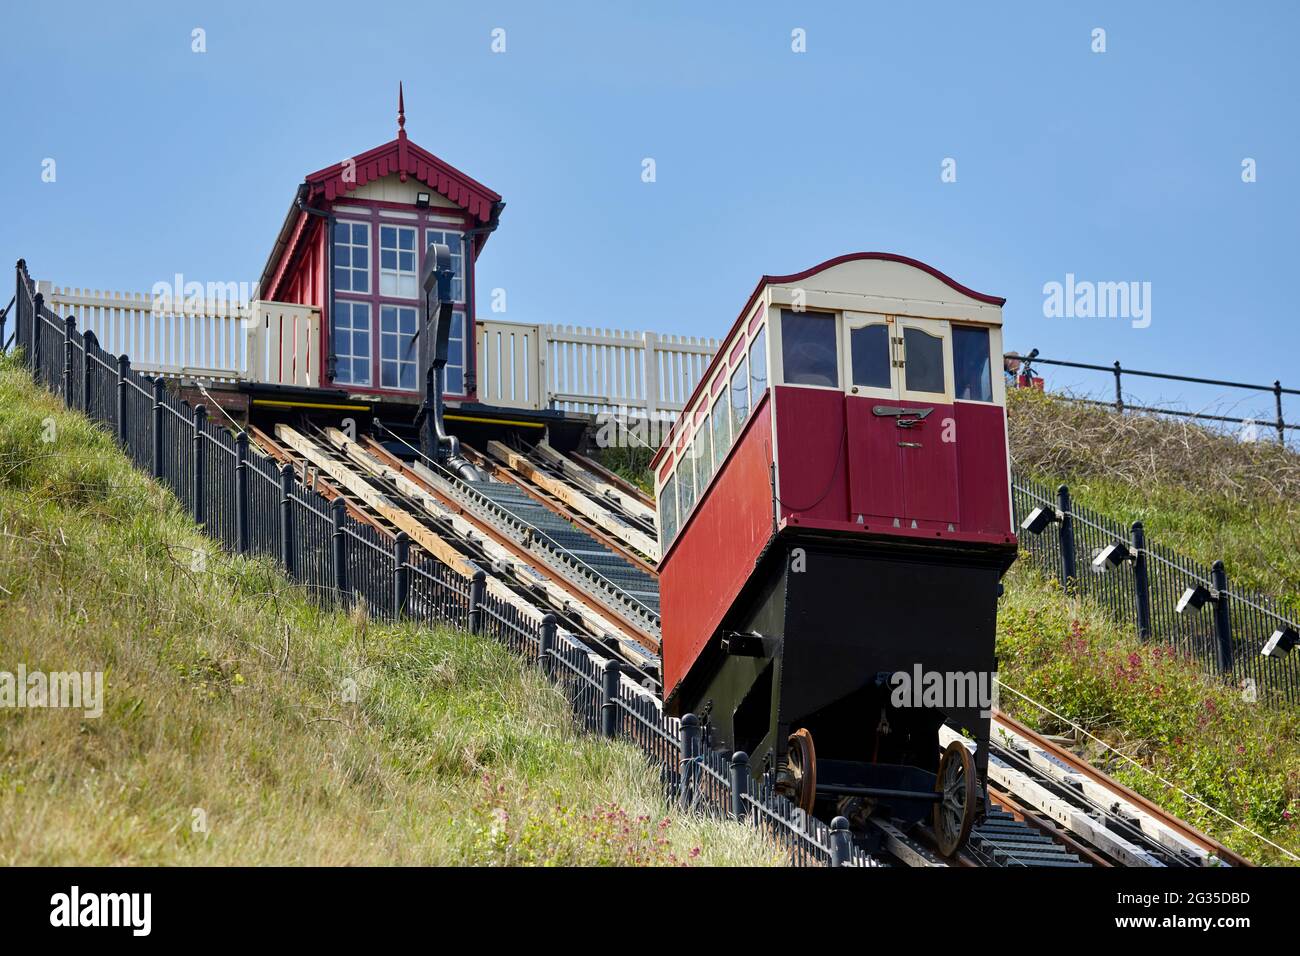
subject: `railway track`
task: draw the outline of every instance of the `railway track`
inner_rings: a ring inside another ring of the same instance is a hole
[[[510,448],[493,441],[484,453],[466,447],[466,456],[489,476],[487,481],[471,482],[421,457],[401,436],[380,427],[386,441],[352,440],[338,430],[278,426],[274,438],[255,431],[254,438],[275,456],[322,475],[327,496],[342,496],[354,513],[389,532],[404,531],[415,544],[467,575],[482,570],[488,590],[532,619],[553,612],[570,635],[595,653],[615,655],[623,664],[624,680],[651,694],[659,692],[657,548],[650,502],[638,491],[541,443],[532,449]],[[1064,748],[1001,713],[994,712],[989,765],[990,811],[976,824],[964,849],[953,859],[941,857],[926,826],[907,831],[870,816],[856,828],[855,838],[880,859],[905,866],[1068,867],[1099,866],[1242,866],[1248,862],[1098,771]],[[973,743],[944,727],[940,746],[956,740]]]

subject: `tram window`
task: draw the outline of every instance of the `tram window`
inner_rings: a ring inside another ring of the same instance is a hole
[[[852,385],[888,389],[891,385],[891,360],[888,327],[882,323],[851,329],[850,340]]]
[[[758,403],[766,391],[768,385],[766,343],[766,330],[765,326],[759,330],[751,344],[748,355],[749,375],[749,405],[751,409]]]
[[[696,468],[694,441],[683,450],[677,472],[680,481],[679,498],[679,523],[684,523],[693,506],[695,498],[695,472]]]
[[[740,364],[731,377],[729,390],[732,413],[733,431],[737,436],[747,418],[749,411],[748,378],[748,363],[746,358],[742,357]]]
[[[964,326],[954,326],[953,333],[954,375],[955,395],[956,399],[987,402],[993,402],[989,337],[988,329]]]
[[[661,549],[666,549],[675,536],[678,523],[676,492],[677,477],[675,473],[668,478],[660,492],[659,503],[659,523],[661,534]]]
[[[699,426],[694,443],[696,457],[695,471],[696,475],[696,500],[701,497],[713,474],[714,459],[711,450],[711,417],[707,414]]]
[[[906,389],[910,391],[940,393],[945,392],[945,379],[943,355],[943,340],[940,336],[932,335],[919,328],[905,327],[903,331]]]
[[[714,473],[719,468],[731,445],[731,434],[728,396],[724,393],[719,395],[712,408],[712,427],[713,467]]]
[[[782,310],[781,347],[783,358],[784,383],[832,387],[838,387],[838,365],[836,345],[836,323],[833,315]]]

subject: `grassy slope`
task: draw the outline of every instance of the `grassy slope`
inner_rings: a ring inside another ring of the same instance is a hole
[[[499,645],[461,634],[381,625],[315,608],[268,563],[225,557],[184,518],[173,498],[132,469],[106,436],[35,389],[26,374],[6,361],[0,370],[0,670],[104,670],[107,704],[100,720],[65,710],[0,710],[0,864],[434,864],[757,863],[776,862],[775,855],[739,826],[668,814],[651,771],[636,751],[578,735],[559,694]],[[360,685],[356,704],[343,700],[346,676]],[[206,814],[206,833],[196,829],[196,807]],[[53,421],[54,442],[44,443],[44,421]]]
[[[1196,664],[1177,657],[1170,648],[1138,641],[1131,628],[1117,626],[1102,609],[1065,595],[1055,582],[1042,577],[1026,557],[1014,566],[1005,579],[1006,592],[999,604],[998,637],[999,670],[1001,682],[1073,722],[1181,788],[1296,854],[1300,854],[1300,715],[1278,713],[1244,702],[1239,693],[1204,678]],[[1256,862],[1290,863],[1294,861],[1082,736],[1079,750],[1095,765]],[[1037,729],[1050,733],[1073,733],[1066,724],[1004,689],[1001,708]]]
[[[1103,408],[1091,407],[1028,391],[1015,391],[1009,396],[1010,446],[1018,468],[1050,484],[1068,482],[1075,498],[1096,510],[1127,522],[1142,520],[1150,538],[1208,564],[1221,557],[1235,586],[1271,594],[1300,612],[1300,456],[1270,440],[1272,432],[1261,426],[1258,442],[1246,442],[1190,424],[1148,415],[1116,415]]]

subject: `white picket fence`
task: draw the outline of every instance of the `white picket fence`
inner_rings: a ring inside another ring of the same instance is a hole
[[[55,286],[42,280],[36,287],[44,296],[47,307],[62,317],[74,316],[79,330],[93,332],[101,347],[114,354],[127,354],[134,369],[151,374],[216,381],[245,381],[313,387],[320,386],[320,310],[290,303],[185,300],[179,303],[142,293],[111,292]]]
[[[610,413],[670,422],[681,411],[720,344],[716,339],[560,325],[529,324],[488,320],[477,322],[477,389],[480,402],[507,408],[556,409],[594,414]],[[299,305],[257,300],[247,305],[224,301],[170,303],[143,293],[110,292],[53,286],[50,282],[37,282],[48,307],[61,316],[74,316],[79,329],[93,332],[106,351],[130,356],[134,368],[151,374],[217,381],[241,381],[320,387],[321,326],[319,309]]]
[[[595,414],[604,412],[671,420],[681,411],[720,344],[717,339],[559,325],[534,325],[489,320],[478,322],[478,388],[480,400],[488,404],[531,409],[553,408]]]

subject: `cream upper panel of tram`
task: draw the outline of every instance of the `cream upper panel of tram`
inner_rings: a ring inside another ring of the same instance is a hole
[[[971,322],[1001,326],[1002,320],[1001,307],[964,294],[928,271],[905,263],[874,259],[863,259],[841,263],[796,281],[769,285],[767,289],[771,304],[789,307],[794,306],[829,311],[857,311]]]

